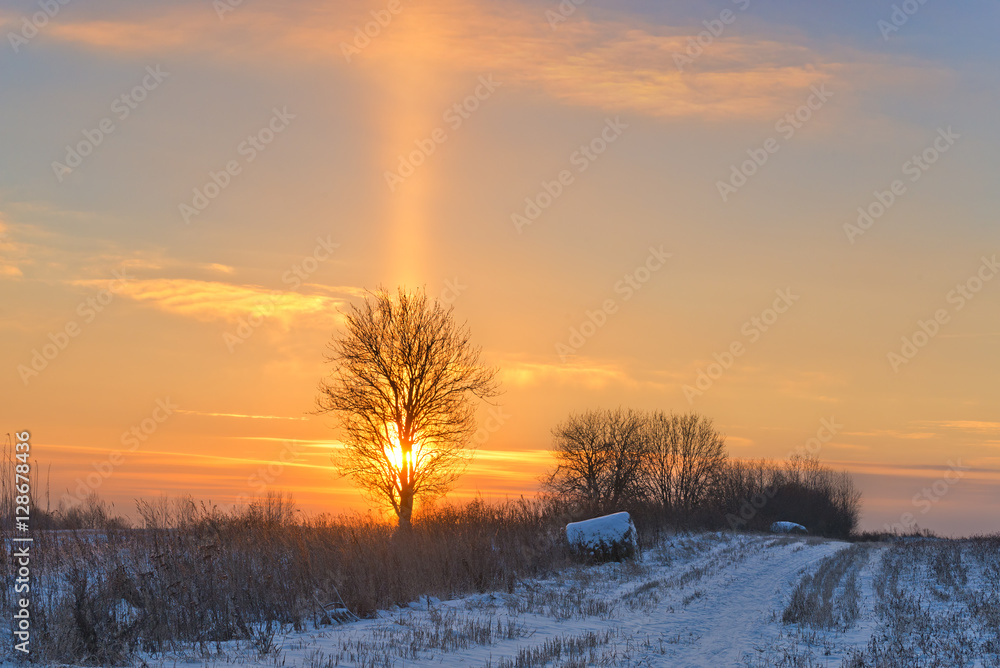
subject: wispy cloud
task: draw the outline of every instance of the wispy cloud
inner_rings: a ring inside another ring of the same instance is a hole
[[[510,360],[501,364],[501,372],[504,381],[514,385],[532,385],[542,383],[572,384],[593,389],[601,388],[614,383],[629,383],[634,382],[621,366],[596,362],[586,363],[581,362],[561,364],[544,362]]]
[[[893,477],[900,477],[930,479],[940,478],[943,474],[951,469],[949,463],[939,464],[902,464],[840,460],[828,460],[824,462],[837,469],[843,468],[854,474]],[[1000,480],[1000,469],[980,465],[983,463],[961,458],[956,458],[955,463],[961,462],[963,467],[961,471],[964,479],[974,479],[992,481]]]
[[[237,269],[227,265],[194,261],[169,256],[163,248],[151,245],[126,246],[114,240],[79,233],[80,229],[98,227],[106,221],[99,215],[74,211],[38,202],[17,202],[8,204],[0,212],[0,275],[14,276],[46,283],[72,283],[89,278],[108,282],[113,270],[125,270],[129,276],[134,271],[149,273],[182,272],[197,276],[233,275]]]
[[[180,452],[161,450],[144,449],[128,453],[129,459],[141,460],[148,463],[158,463],[164,466],[175,466],[182,470],[185,480],[196,474],[184,462],[193,458],[213,462],[215,466],[224,467],[228,464],[257,465],[268,465],[278,461],[284,466],[300,468],[329,470],[333,468],[330,464],[311,463],[300,461],[292,461],[263,457],[244,457],[196,452]],[[101,455],[113,451],[113,449],[83,446],[55,444],[44,444],[47,449],[58,450],[80,454],[88,453]],[[144,472],[140,469],[136,471],[129,471],[133,475],[146,475],[156,479],[157,471]]]
[[[739,447],[750,447],[755,445],[756,443],[753,439],[742,437],[726,435],[725,438],[727,445]]]
[[[935,438],[939,435],[937,433],[924,431],[914,432],[889,429],[877,429],[879,430],[846,432],[845,435],[854,436],[888,438],[908,440],[921,440]]]
[[[970,433],[987,433],[1000,434],[1000,422],[984,421],[952,420],[954,421],[921,421],[918,424],[945,429]]]
[[[226,436],[226,438],[241,440],[278,442],[293,442],[304,447],[328,449],[335,449],[343,446],[339,441],[327,439],[320,440],[282,437],[264,436],[250,436],[240,435],[238,436]]]
[[[340,319],[338,310],[347,300],[328,296],[269,289],[259,286],[187,279],[156,278],[129,280],[117,288],[118,294],[136,301],[147,303],[163,311],[204,321],[219,320],[235,321],[254,314],[277,320],[287,326],[295,318],[305,316],[319,316],[325,319]],[[82,280],[71,282],[76,286],[106,288],[107,281]]]
[[[497,462],[547,464],[551,462],[553,456],[551,451],[547,450],[491,450],[477,449],[475,455],[475,459],[485,462]]]
[[[673,60],[674,53],[684,53],[696,28],[655,26],[629,15],[600,23],[581,16],[553,31],[536,4],[505,3],[501,9],[475,0],[438,0],[405,7],[352,65],[391,71],[415,57],[439,73],[453,72],[494,73],[505,85],[534,87],[567,104],[656,117],[768,117],[801,103],[802,92],[811,85],[842,78],[844,65],[826,59],[806,46],[730,34],[719,37],[689,71],[680,71]],[[337,66],[346,66],[342,45],[354,42],[354,28],[371,20],[365,3],[301,3],[244,4],[226,18],[224,27],[205,6],[160,6],[123,16],[59,21],[48,30],[49,36],[104,51],[206,54],[222,59],[247,58],[243,44],[254,43],[253,56],[270,64],[321,60]]]
[[[13,239],[10,228],[3,213],[0,211],[0,277],[19,278],[24,276],[20,265],[28,260],[27,254],[24,246]]]
[[[175,409],[175,412],[185,414],[212,417],[239,418],[244,419],[284,420],[304,421],[310,419],[307,417],[293,417],[266,415],[260,415],[231,413],[211,412],[197,411],[193,410]]]

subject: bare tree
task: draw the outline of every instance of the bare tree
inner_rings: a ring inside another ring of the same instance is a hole
[[[647,451],[648,463],[646,469],[645,482],[651,497],[660,503],[667,510],[673,510],[678,464],[678,457],[672,430],[671,416],[659,411],[647,416],[644,427],[644,437],[647,443]]]
[[[320,384],[319,412],[335,412],[339,417],[345,448],[337,463],[341,474],[349,476],[372,498],[391,504],[401,528],[409,528],[415,499],[445,494],[461,473],[470,453],[466,447],[475,430],[475,399],[487,399],[498,395],[497,370],[480,364],[480,349],[470,345],[468,327],[455,324],[452,311],[437,301],[429,302],[424,291],[408,292],[401,288],[395,297],[381,287],[346,314],[346,334],[332,341],[327,361],[335,365],[330,379]]]
[[[673,510],[689,511],[706,498],[726,464],[725,437],[715,430],[711,419],[692,414],[679,415],[657,412],[650,415],[646,421],[646,432],[644,437],[648,444],[649,460],[646,479],[650,493],[668,509]]]
[[[614,410],[593,410],[578,414],[571,414],[567,420],[554,428],[554,454],[558,466],[544,479],[544,486],[550,491],[565,497],[583,501],[598,507],[613,508],[625,501],[633,499],[642,492],[641,477],[646,454],[642,430],[643,418],[639,412],[620,409]]]

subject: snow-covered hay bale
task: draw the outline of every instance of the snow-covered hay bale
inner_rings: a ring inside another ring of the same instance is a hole
[[[601,561],[620,561],[626,558],[632,558],[638,553],[638,537],[636,529],[628,512],[620,512],[583,521],[567,524],[566,535],[571,547],[581,555]]]
[[[773,522],[770,529],[772,533],[797,534],[808,534],[808,530],[803,526],[796,523],[784,521]]]

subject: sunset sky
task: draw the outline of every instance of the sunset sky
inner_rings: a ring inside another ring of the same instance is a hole
[[[504,382],[499,408],[483,406],[477,456],[450,499],[532,495],[549,463],[550,428],[573,410],[620,406],[704,413],[725,433],[731,456],[784,458],[811,440],[823,462],[852,472],[864,493],[863,529],[881,528],[911,514],[919,525],[950,535],[1000,530],[1000,190],[997,186],[1000,96],[1000,5],[984,0],[961,3],[875,1],[798,3],[757,0],[678,2],[403,0],[364,2],[2,0],[0,9],[0,276],[4,431],[31,430],[35,463],[51,469],[51,502],[88,484],[128,514],[136,497],[188,494],[223,505],[262,489],[289,490],[307,512],[365,510],[365,500],[330,467],[337,436],[332,417],[312,415],[327,342],[340,329],[340,310],[377,285],[421,287],[452,305]]]

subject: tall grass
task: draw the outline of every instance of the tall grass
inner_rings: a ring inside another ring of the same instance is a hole
[[[139,504],[143,528],[123,528],[115,521],[103,530],[35,531],[32,594],[35,661],[95,664],[119,664],[137,651],[162,652],[182,642],[210,649],[212,643],[238,639],[255,640],[272,623],[298,629],[330,622],[326,608],[333,603],[361,617],[429,595],[444,598],[471,592],[512,591],[518,579],[545,575],[568,564],[570,557],[563,540],[564,512],[550,504],[524,501],[488,505],[477,500],[463,507],[445,507],[422,514],[409,531],[401,532],[378,518],[364,516],[299,519],[289,498],[274,495],[227,514],[187,499],[167,504]],[[12,577],[9,559],[2,567],[3,577]],[[12,612],[10,595],[4,600],[4,616]]]

